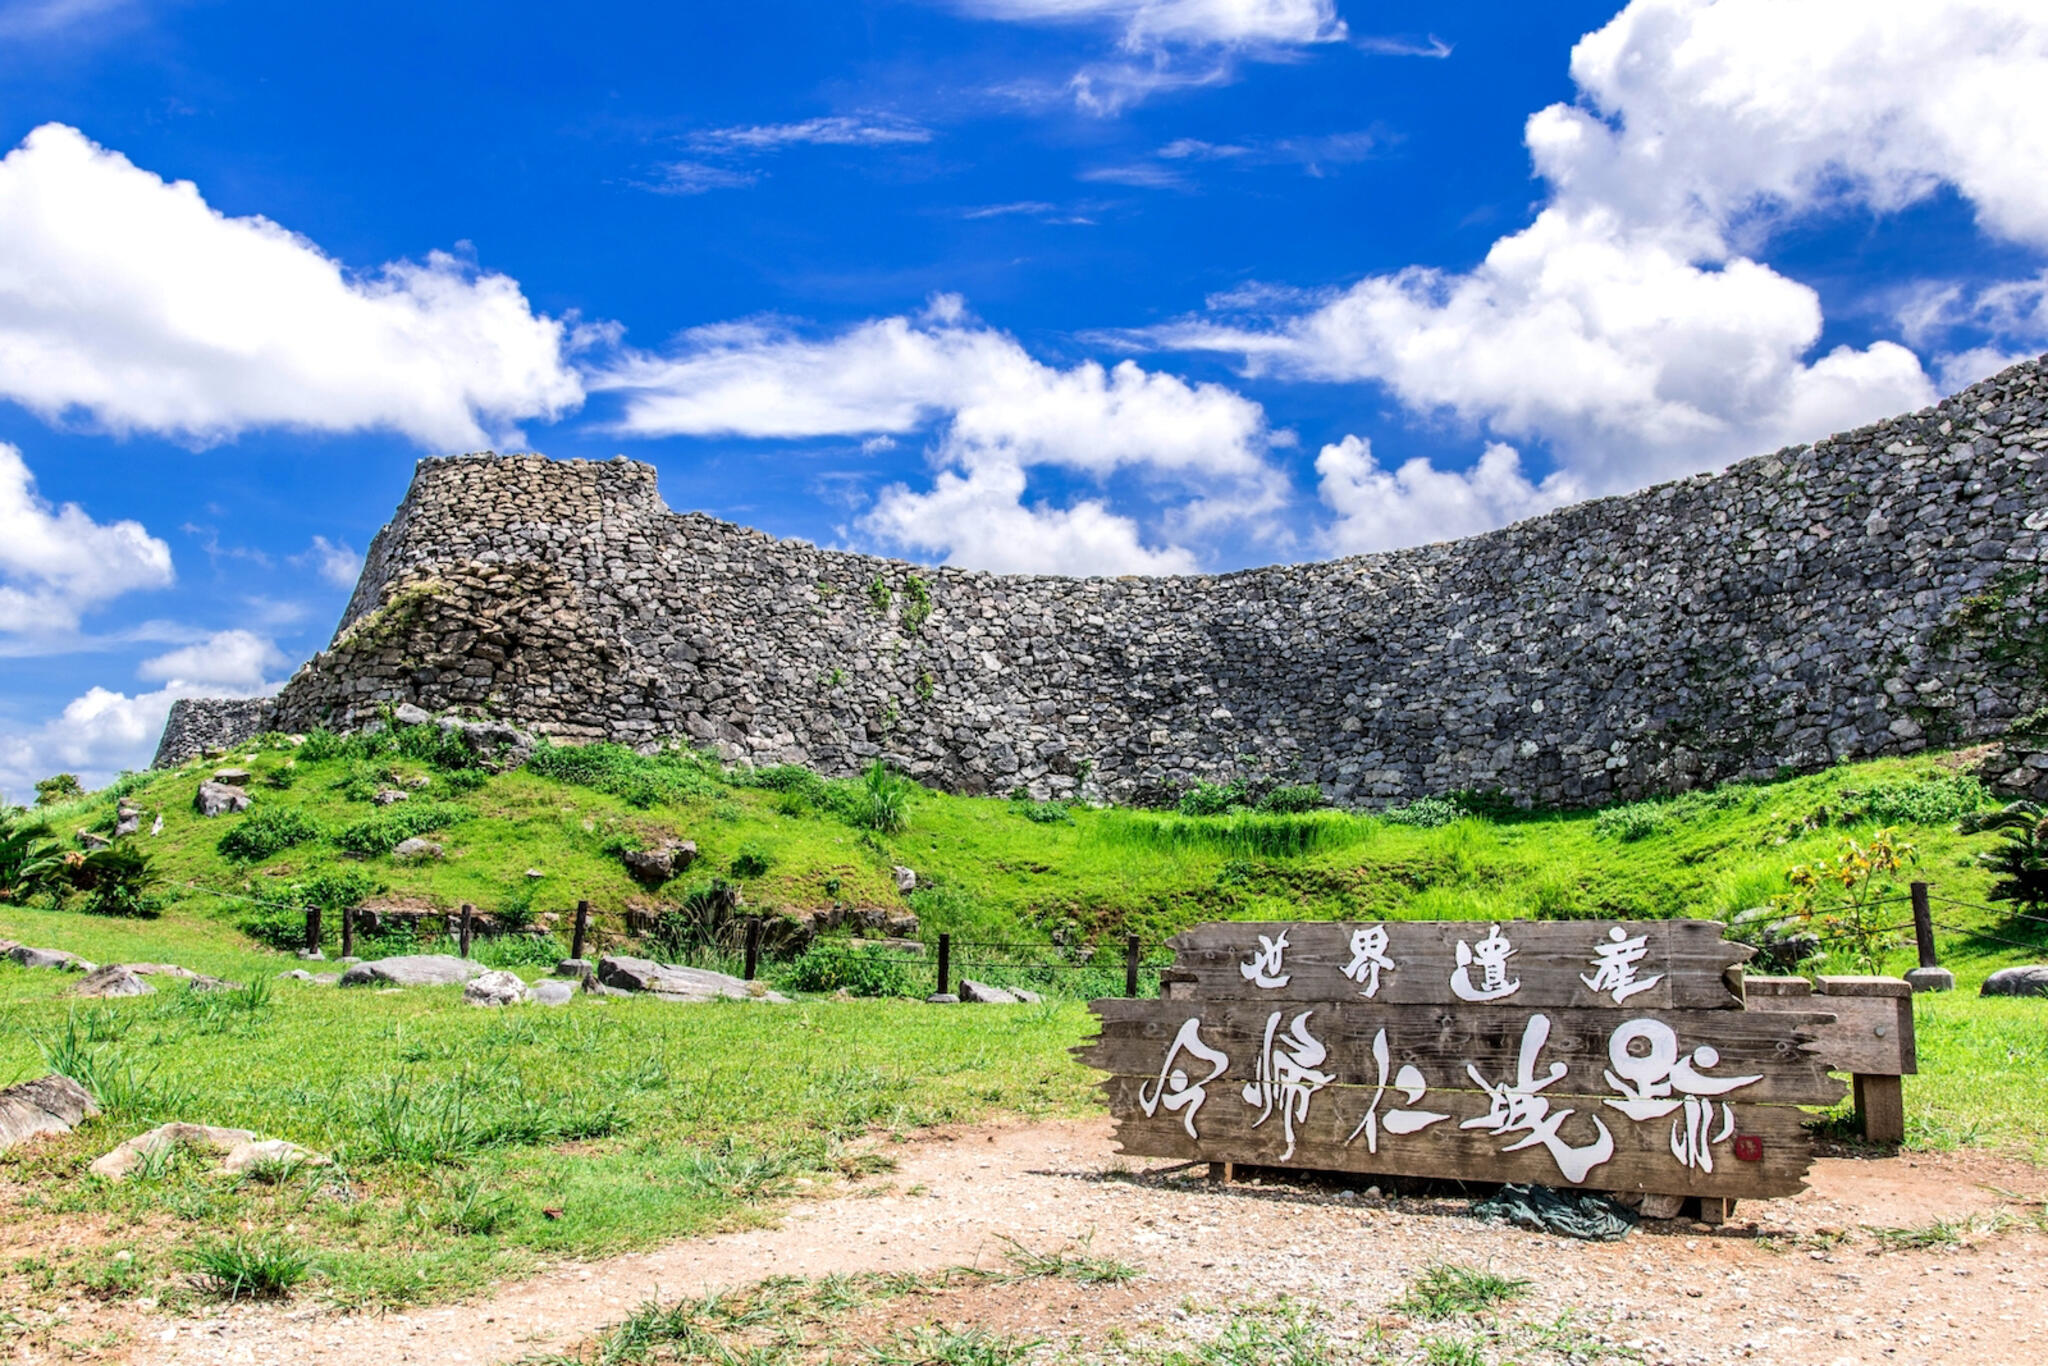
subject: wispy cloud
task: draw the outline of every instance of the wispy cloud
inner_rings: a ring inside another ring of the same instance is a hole
[[[1436,59],[1448,58],[1453,52],[1452,46],[1431,33],[1424,38],[1402,35],[1362,35],[1352,38],[1352,46],[1371,55],[1413,57]]]
[[[661,194],[680,195],[695,195],[723,189],[745,188],[757,182],[760,174],[749,170],[740,170],[699,161],[683,160],[662,164],[658,169],[658,178],[645,184],[645,188]]]
[[[786,123],[741,125],[697,130],[683,135],[680,141],[693,155],[661,164],[643,187],[660,194],[694,195],[755,185],[768,174],[759,164],[765,159],[799,147],[876,148],[913,146],[932,142],[934,131],[911,120],[885,115],[833,115]]]
[[[1307,176],[1324,176],[1336,167],[1366,161],[1379,154],[1390,139],[1385,134],[1362,130],[1339,133],[1278,138],[1252,138],[1218,142],[1189,137],[1176,139],[1159,147],[1150,159],[1082,170],[1080,179],[1156,189],[1186,189],[1192,181],[1186,168],[1204,162],[1241,168],[1295,165]]]
[[[689,137],[691,147],[705,151],[771,152],[793,145],[855,146],[878,146],[929,143],[934,137],[932,130],[914,122],[892,117],[829,116],[789,123],[737,126],[699,131]]]
[[[979,206],[961,210],[959,216],[968,220],[989,219],[1010,216],[1043,216],[1057,212],[1057,205],[1043,201],[1019,201],[1010,203]]]

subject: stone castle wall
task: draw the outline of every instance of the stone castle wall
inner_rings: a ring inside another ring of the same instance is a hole
[[[641,742],[682,735],[758,763],[793,762],[844,775],[878,755],[951,790],[1071,793],[1079,783],[1118,800],[1163,799],[1198,777],[1317,783],[1337,801],[1376,806],[1457,789],[1501,789],[1524,801],[1579,805],[1994,736],[2042,701],[2048,630],[2034,587],[2048,521],[2048,375],[2032,361],[1919,413],[1627,496],[1591,501],[1482,536],[1389,553],[1207,576],[1066,579],[938,569],[816,548],[663,506],[650,466],[486,455],[423,460],[399,513],[376,539],[336,641],[284,687],[267,720],[281,729],[358,726],[398,701],[500,716],[556,737]]]

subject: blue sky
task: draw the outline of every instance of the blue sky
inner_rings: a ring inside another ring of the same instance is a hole
[[[329,636],[363,551],[422,454],[487,447],[654,462],[669,502],[810,540],[936,562],[1052,572],[1179,572],[1381,549],[1481,531],[1577,499],[1635,488],[1912,407],[2048,345],[2048,14],[2021,0],[1636,0],[1636,4],[1370,4],[1344,0],[761,0],[746,6],[291,6],[143,0],[0,0],[0,383],[0,794],[61,768],[103,778],[146,761],[171,698],[272,689]]]

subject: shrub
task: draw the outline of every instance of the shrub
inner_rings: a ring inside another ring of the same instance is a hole
[[[1222,815],[1246,803],[1246,790],[1242,781],[1224,785],[1198,780],[1181,795],[1178,804],[1179,813],[1188,816],[1205,816]]]
[[[1438,796],[1426,796],[1401,806],[1388,809],[1381,813],[1380,818],[1388,823],[1418,828],[1436,828],[1448,825],[1467,817],[1469,813],[1450,798]]]
[[[1996,880],[1988,894],[1991,900],[2013,902],[2028,914],[2039,914],[2048,903],[2048,809],[2034,802],[2019,800],[1997,811],[1965,818],[1961,827],[1964,833],[1996,832],[2001,840],[1995,848],[1977,853],[1977,863],[1994,873]]]
[[[1596,817],[1594,834],[1598,837],[1615,839],[1624,843],[1637,841],[1661,833],[1667,828],[1670,813],[1664,805],[1651,802],[1638,802],[1607,808]]]
[[[67,856],[64,861],[72,887],[86,895],[84,910],[93,914],[154,919],[162,909],[155,890],[164,881],[150,856],[132,844],[121,843],[86,854]]]
[[[1055,801],[1041,802],[1013,799],[1010,804],[1011,812],[1036,824],[1072,824],[1072,816],[1067,804]]]
[[[342,914],[357,907],[383,888],[381,882],[370,872],[357,868],[337,868],[287,883],[282,901],[253,903],[234,921],[237,929],[269,947],[289,952],[305,946],[305,908],[317,907],[323,912],[322,929],[324,942],[338,942]]]
[[[481,769],[465,768],[446,771],[440,775],[439,781],[451,794],[464,795],[475,791],[489,783],[491,774]]]
[[[1968,774],[1950,774],[1892,781],[1872,787],[1864,805],[1870,818],[1884,824],[1942,825],[1962,820],[1990,803],[1989,793],[1977,778]]]
[[[297,781],[298,773],[296,767],[285,765],[272,770],[265,775],[263,781],[269,787],[276,790],[290,790]]]
[[[737,916],[744,903],[740,887],[726,880],[715,878],[692,886],[676,907],[661,914],[648,934],[649,946],[662,961],[677,962],[701,955],[717,957],[737,947]]]
[[[317,822],[302,810],[286,808],[266,808],[249,814],[222,835],[217,845],[219,852],[230,859],[252,863],[264,860],[288,848],[319,839],[322,833]]]
[[[926,993],[924,976],[904,955],[884,948],[860,945],[853,941],[816,941],[801,955],[791,962],[782,975],[782,984],[794,990],[810,992],[846,991],[849,995],[867,997],[917,997]]]
[[[47,827],[23,817],[10,820],[0,819],[0,904],[21,904],[40,891],[54,888],[63,874],[63,858],[59,847],[48,839]]]
[[[879,833],[895,833],[907,826],[910,803],[919,788],[915,782],[877,758],[866,770],[855,793],[852,812],[854,823]]]
[[[754,842],[743,846],[731,862],[731,874],[737,878],[749,878],[758,877],[766,873],[772,862],[772,856],[762,847]]]
[[[1277,787],[1264,794],[1256,804],[1258,812],[1288,814],[1315,810],[1328,804],[1319,786],[1312,784],[1302,784]]]
[[[645,756],[626,746],[607,742],[580,746],[540,745],[526,763],[527,770],[539,776],[610,794],[640,809],[715,795],[723,785],[723,775],[712,761],[688,747],[670,746]]]
[[[299,756],[309,762],[321,762],[341,758],[370,757],[363,752],[362,743],[357,737],[341,735],[325,729],[316,729],[307,735],[304,743],[299,749]]]
[[[38,807],[48,807],[76,800],[84,796],[84,790],[78,776],[68,773],[60,773],[34,783]]]
[[[388,808],[377,815],[345,827],[334,835],[334,843],[344,851],[366,857],[387,854],[403,840],[442,829],[470,818],[471,812],[460,806],[444,803],[410,802]]]

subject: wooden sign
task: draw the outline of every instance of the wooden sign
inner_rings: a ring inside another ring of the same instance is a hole
[[[1834,1105],[1845,1093],[1813,1039],[1834,1020],[1817,998],[1814,1010],[1746,1011],[1740,969],[1752,950],[1723,940],[1714,922],[1387,923],[1208,924],[1175,938],[1177,999],[1095,1001],[1101,1034],[1076,1053],[1110,1075],[1104,1084],[1123,1151],[1135,1155],[1736,1199],[1794,1194],[1813,1157],[1800,1107]]]

